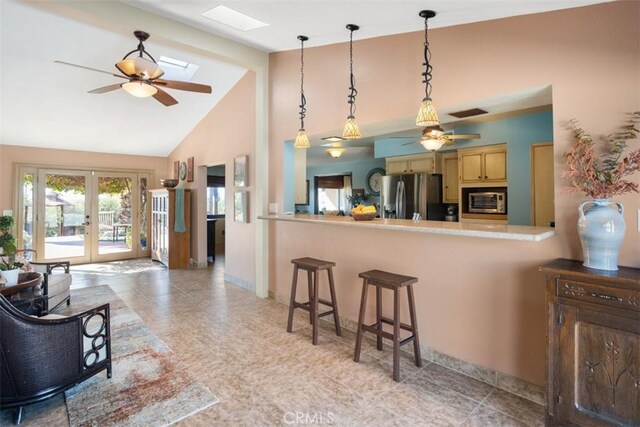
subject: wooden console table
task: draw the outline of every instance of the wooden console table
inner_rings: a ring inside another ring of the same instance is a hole
[[[587,426],[640,425],[640,269],[624,267],[612,272],[585,268],[580,261],[558,259],[540,268],[546,274],[546,298],[548,318],[547,329],[547,425],[576,425]]]

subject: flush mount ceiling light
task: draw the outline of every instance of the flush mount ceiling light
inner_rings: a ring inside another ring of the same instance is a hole
[[[248,16],[230,8],[221,5],[201,13],[202,16],[242,31],[248,31],[263,27],[270,26],[268,24]]]
[[[423,66],[425,66],[425,70],[422,74],[425,85],[425,97],[423,98],[421,106],[416,119],[416,126],[434,126],[440,124],[439,119],[431,98],[431,92],[432,88],[431,84],[432,74],[432,67],[430,63],[431,55],[428,39],[428,19],[436,16],[436,12],[429,10],[424,10],[419,13],[420,17],[424,18],[425,24],[424,58]]]
[[[335,159],[339,158],[343,153],[345,150],[342,148],[329,148],[331,149],[327,149],[326,151],[329,155]]]
[[[309,141],[308,137],[304,128],[304,120],[306,113],[306,99],[304,93],[304,42],[308,40],[308,36],[300,35],[296,38],[301,41],[301,66],[300,70],[301,74],[300,100],[300,104],[299,106],[300,110],[299,114],[300,118],[300,128],[296,137],[294,144],[294,148],[309,148]]]
[[[352,45],[353,39],[353,32],[358,30],[360,27],[353,24],[349,24],[345,27],[350,31],[350,42],[349,46],[350,56],[350,83],[348,101],[350,111],[344,128],[342,137],[346,139],[357,139],[361,137],[361,134],[357,123],[354,116],[357,91],[355,87],[355,79],[353,73],[353,49]]]

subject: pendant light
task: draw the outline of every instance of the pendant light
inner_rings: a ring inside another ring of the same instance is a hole
[[[416,123],[417,126],[435,126],[440,124],[439,119],[431,98],[431,91],[432,67],[430,63],[431,55],[428,39],[428,19],[436,16],[436,12],[429,10],[424,10],[419,13],[420,17],[424,18],[425,24],[424,58],[423,66],[425,66],[425,70],[422,74],[425,85],[425,97],[423,98],[421,106],[417,116]]]
[[[348,99],[349,109],[349,114],[344,128],[342,137],[351,140],[360,138],[361,134],[354,115],[357,92],[355,85],[355,79],[353,73],[353,50],[352,46],[353,40],[353,32],[359,30],[359,25],[349,24],[345,27],[350,31],[350,43],[349,47],[350,51],[350,83]]]
[[[297,134],[294,144],[294,148],[307,148],[310,146],[308,137],[304,128],[304,121],[306,110],[306,99],[304,93],[304,42],[308,40],[308,36],[300,35],[296,38],[301,41],[301,73],[300,104],[300,113],[299,111],[300,119],[300,128]]]

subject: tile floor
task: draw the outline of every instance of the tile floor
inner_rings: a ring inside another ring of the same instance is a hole
[[[365,342],[360,364],[352,362],[355,334],[343,328],[343,337],[337,337],[329,322],[322,322],[318,346],[312,346],[308,315],[298,309],[294,324],[294,333],[286,333],[287,307],[270,299],[259,299],[253,293],[224,282],[224,257],[217,257],[215,266],[200,270],[166,270],[147,260],[139,260],[73,267],[74,287],[86,287],[107,284],[165,341],[198,378],[218,396],[220,403],[180,422],[179,426],[207,426],[218,425],[243,426],[320,424],[346,426],[525,426],[544,425],[544,407],[425,360],[422,368],[417,368],[408,354],[403,354],[400,384],[391,379],[391,351],[386,346],[383,352],[376,351],[374,340]],[[63,397],[59,396],[48,401],[25,408],[23,425],[66,426],[68,422]],[[1,411],[0,425],[11,423],[11,411]]]

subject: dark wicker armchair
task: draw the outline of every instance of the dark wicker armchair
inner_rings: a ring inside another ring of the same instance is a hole
[[[37,318],[24,314],[11,305],[7,299],[0,295],[0,409],[17,408],[15,420],[16,424],[21,422],[23,406],[45,400],[74,386],[94,375],[106,369],[107,378],[111,378],[110,313],[108,303],[73,316],[47,316],[52,318]]]

